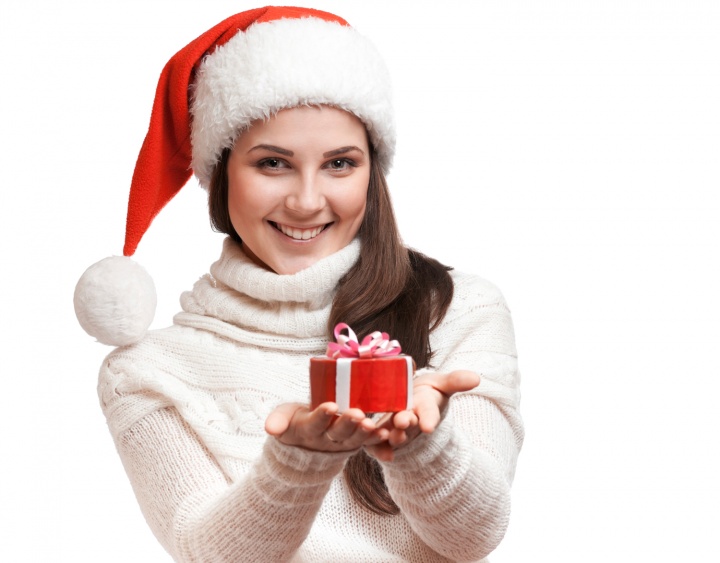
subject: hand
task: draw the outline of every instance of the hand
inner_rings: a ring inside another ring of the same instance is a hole
[[[363,445],[372,446],[388,439],[389,429],[377,428],[374,422],[366,417],[360,409],[350,409],[339,415],[337,403],[328,402],[320,405],[312,411],[306,406],[293,403],[283,404],[276,408],[268,417],[265,424],[266,431],[284,444],[296,446],[315,451],[334,452],[357,450]]]
[[[394,450],[416,438],[421,433],[432,433],[441,421],[441,414],[447,405],[449,399],[454,393],[471,390],[479,385],[480,377],[473,372],[465,370],[457,370],[448,374],[430,373],[419,376],[414,380],[413,401],[413,408],[395,413],[390,413],[378,421],[378,427],[387,429],[389,434],[386,441],[373,445],[366,445],[369,452],[378,459],[385,461],[392,461]]]

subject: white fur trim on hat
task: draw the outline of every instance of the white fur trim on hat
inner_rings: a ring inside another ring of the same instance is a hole
[[[237,136],[255,120],[269,118],[282,109],[305,105],[332,105],[356,115],[365,125],[384,172],[389,170],[395,149],[395,132],[389,73],[380,55],[370,42],[351,27],[314,18],[276,20],[250,26],[245,33],[240,32],[204,59],[199,68],[192,92],[192,167],[202,186],[208,188],[212,172],[224,149],[232,146]]]

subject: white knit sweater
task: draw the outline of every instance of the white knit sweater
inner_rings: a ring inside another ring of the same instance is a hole
[[[277,405],[287,402],[309,402],[308,357],[325,353],[326,325],[336,284],[358,258],[358,242],[294,275],[280,276],[255,266],[229,238],[221,257],[182,299],[183,312],[176,316],[174,327],[152,332],[140,343],[110,353],[100,370],[99,395],[112,435],[143,512],[156,537],[177,561],[435,562],[480,560],[493,550],[503,537],[508,521],[510,502],[509,490],[524,432],[518,412],[519,381],[510,314],[498,289],[477,277],[453,273],[455,296],[443,324],[430,335],[436,370],[470,369],[480,374],[482,383],[475,390],[452,397],[446,416],[433,434],[423,435],[395,453],[395,461],[382,463],[388,488],[402,512],[396,516],[378,516],[363,509],[353,501],[341,475],[348,454],[315,452],[282,444],[264,432],[264,420]]]

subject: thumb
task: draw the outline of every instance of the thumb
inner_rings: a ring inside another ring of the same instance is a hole
[[[293,417],[297,411],[302,405],[295,403],[286,403],[280,405],[270,413],[265,422],[265,429],[267,433],[273,436],[280,436],[287,430]]]
[[[433,382],[433,386],[439,391],[448,396],[452,395],[459,392],[468,391],[476,387],[480,384],[480,376],[472,371],[466,370],[455,370]]]

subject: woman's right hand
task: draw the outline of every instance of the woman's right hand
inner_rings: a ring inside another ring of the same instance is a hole
[[[307,406],[295,403],[288,403],[278,406],[268,417],[265,423],[265,430],[284,444],[301,447],[309,450],[331,452],[352,451],[364,446],[372,446],[387,440],[390,431],[385,428],[377,428],[374,422],[366,417],[360,409],[350,409],[339,415],[337,403],[325,402],[312,411]]]

